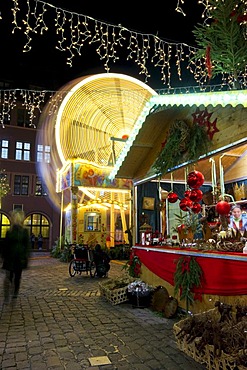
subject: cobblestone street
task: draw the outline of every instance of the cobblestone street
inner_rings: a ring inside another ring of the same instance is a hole
[[[104,279],[92,278],[84,273],[70,278],[68,271],[68,264],[47,256],[41,256],[37,258],[32,258],[28,269],[24,271],[19,296],[8,305],[3,305],[3,292],[1,288],[0,303],[1,307],[0,336],[0,370],[7,370],[22,369],[41,370],[65,369],[70,370],[86,369],[95,370],[99,369],[110,370],[116,369],[121,370],[202,370],[206,368],[177,349],[176,343],[172,328],[176,319],[165,319],[148,308],[140,309],[134,308],[128,303],[123,303],[113,306],[105,298],[100,296],[98,283]],[[108,279],[123,275],[122,265],[112,260]],[[1,269],[0,278],[1,287],[3,282],[4,273]]]

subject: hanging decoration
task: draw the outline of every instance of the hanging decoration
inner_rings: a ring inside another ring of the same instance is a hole
[[[0,90],[0,123],[4,129],[6,122],[10,121],[10,116],[11,110],[17,106],[17,102],[22,102],[22,106],[26,109],[30,124],[28,126],[36,128],[34,121],[37,116],[36,114],[41,112],[45,102],[50,101],[49,105],[49,109],[48,116],[57,112],[58,107],[62,100],[68,92],[64,91],[59,92],[53,100],[56,91],[45,90],[39,91],[20,89],[10,89],[8,90]]]
[[[209,113],[206,107],[202,112],[199,108],[196,108],[196,111],[192,114],[193,120],[193,124],[196,124],[200,126],[204,126],[206,128],[206,132],[208,136],[211,141],[213,140],[213,137],[216,132],[219,132],[219,130],[216,126],[217,122],[217,118],[212,122],[210,122],[210,119],[213,113]]]
[[[195,161],[199,159],[200,155],[207,153],[211,143],[207,134],[205,127],[197,124],[190,124],[184,121],[180,120],[175,120],[175,122],[171,124],[167,137],[165,145],[162,149],[154,164],[154,167],[158,175],[162,175],[181,164],[190,161]]]
[[[226,201],[222,200],[218,202],[215,207],[216,208],[216,212],[220,215],[228,215],[230,211],[231,207],[231,205]]]
[[[201,187],[203,185],[204,181],[204,176],[201,172],[194,170],[188,174],[187,183],[188,184],[190,188],[197,189]]]
[[[176,296],[180,293],[180,300],[186,300],[186,309],[188,313],[189,306],[194,303],[195,295],[192,290],[196,287],[200,287],[203,275],[202,270],[195,257],[187,256],[184,257],[180,257],[176,262],[175,260],[176,266],[176,270],[174,276],[174,295]],[[198,294],[196,297],[198,298]]]
[[[169,203],[176,203],[178,199],[178,195],[176,193],[172,192],[170,192],[167,197]]]
[[[197,48],[184,43],[169,42],[160,38],[156,35],[150,34],[143,34],[139,32],[133,31],[119,24],[117,25],[103,22],[86,15],[68,11],[40,0],[26,0],[26,8],[22,10],[18,0],[13,0],[13,5],[12,9],[13,17],[13,28],[12,33],[19,31],[23,31],[26,38],[26,42],[23,48],[23,52],[29,52],[32,48],[33,36],[43,35],[51,29],[55,29],[54,31],[57,38],[57,44],[56,49],[60,51],[68,54],[66,63],[72,68],[74,56],[82,56],[82,50],[85,45],[95,45],[97,54],[103,63],[106,72],[110,72],[110,62],[114,63],[120,59],[119,50],[125,48],[127,61],[130,60],[135,62],[140,69],[139,73],[145,76],[145,83],[151,75],[148,69],[148,63],[150,63],[155,67],[160,68],[161,74],[161,81],[168,86],[171,86],[171,63],[176,66],[179,80],[182,79],[181,66],[186,59],[189,66],[188,70],[195,76],[203,65],[201,61],[195,61],[193,57],[197,53]],[[53,27],[48,27],[51,21]],[[25,17],[21,18],[23,13],[25,13]]]

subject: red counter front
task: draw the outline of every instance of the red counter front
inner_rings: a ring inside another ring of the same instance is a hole
[[[191,250],[184,250],[176,248],[162,247],[140,246],[137,245],[133,247],[134,253],[139,257],[143,265],[156,276],[174,286],[174,275],[176,268],[176,261],[182,256],[194,256],[201,268],[203,273],[203,277],[201,281],[201,287],[195,288],[194,292],[200,295],[229,296],[236,296],[247,295],[247,255],[240,253],[203,252]]]

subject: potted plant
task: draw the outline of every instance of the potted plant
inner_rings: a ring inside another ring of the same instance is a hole
[[[190,240],[191,242],[194,238],[195,234],[202,232],[202,226],[199,219],[198,214],[196,214],[189,210],[186,214],[183,214],[181,210],[179,214],[175,214],[177,223],[173,231],[177,232],[179,236],[180,242],[181,242],[186,239]]]

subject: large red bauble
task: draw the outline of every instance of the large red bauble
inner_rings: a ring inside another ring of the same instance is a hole
[[[193,171],[189,173],[187,179],[187,184],[188,184],[190,188],[194,188],[195,189],[201,187],[204,182],[204,176],[201,172],[197,171]]]
[[[225,201],[219,201],[216,205],[216,212],[221,215],[227,215],[230,211],[231,207],[229,203]]]
[[[175,203],[178,199],[178,195],[176,193],[172,192],[170,192],[167,197],[169,203]]]
[[[190,197],[189,197],[191,200],[195,202],[200,202],[198,201],[202,200],[203,196],[203,192],[199,189],[192,189],[191,192]]]
[[[201,211],[201,205],[200,204],[195,202],[195,204],[194,202],[191,208],[192,212],[197,214],[198,213]]]
[[[179,207],[180,205],[180,209],[184,211],[188,211],[188,208],[191,208],[193,204],[193,202],[188,198],[183,198],[180,202]]]

